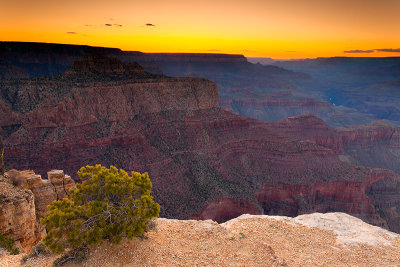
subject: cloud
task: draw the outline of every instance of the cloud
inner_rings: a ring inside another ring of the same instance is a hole
[[[148,24],[145,24],[145,26],[151,27],[155,27],[156,25],[150,23],[146,23]]]
[[[391,48],[388,48],[384,49],[379,49],[363,50],[354,50],[342,51],[345,53],[372,53],[376,51],[381,52],[385,52],[400,53],[400,48],[395,49]]]
[[[103,27],[101,26],[110,27],[114,26],[117,27],[123,27],[123,25],[122,24],[118,24],[114,23],[115,24],[107,23],[105,24],[97,25],[89,24],[85,24],[82,26],[89,27]]]
[[[77,32],[65,32],[68,34],[77,34]]]
[[[376,51],[383,52],[395,52],[400,53],[400,48],[395,49],[391,48],[387,49],[375,49]]]
[[[284,52],[293,53],[298,51],[290,50],[288,51],[286,51]]]
[[[372,53],[375,51],[373,50],[349,50],[345,51],[342,52],[346,53]]]

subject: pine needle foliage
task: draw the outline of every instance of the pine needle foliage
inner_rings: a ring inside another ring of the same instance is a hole
[[[11,253],[11,255],[18,255],[19,253],[19,249],[14,247],[15,241],[13,238],[5,236],[1,234],[0,235],[0,248],[4,248],[5,249]]]
[[[147,222],[153,218],[159,216],[160,206],[153,199],[151,195],[152,184],[147,173],[132,172],[130,176],[123,170],[112,166],[108,169],[100,165],[82,167],[78,172],[79,177],[85,181],[77,185],[77,189],[71,191],[71,198],[55,201],[48,207],[49,213],[41,219],[41,223],[46,226],[47,234],[43,240],[44,244],[54,252],[61,253],[67,248],[76,249],[98,244],[102,240],[107,240],[113,243],[119,243],[123,237],[132,238],[143,234],[147,228]]]

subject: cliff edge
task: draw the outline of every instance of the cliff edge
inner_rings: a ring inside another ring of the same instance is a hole
[[[315,213],[292,218],[277,216],[265,216],[244,215],[222,224],[209,220],[204,221],[188,220],[156,219],[157,227],[146,234],[144,238],[136,238],[130,241],[125,239],[120,245],[113,245],[105,242],[90,251],[86,261],[72,266],[127,266],[257,266],[398,266],[400,253],[400,235],[367,224],[356,218],[343,213]],[[51,266],[52,262],[57,256],[42,256],[38,258],[31,258],[25,264],[29,266]],[[10,256],[2,255],[0,259],[0,263],[9,266],[19,266],[19,259],[23,256]]]

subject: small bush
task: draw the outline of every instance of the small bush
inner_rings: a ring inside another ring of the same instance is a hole
[[[50,252],[42,242],[39,242],[36,246],[31,249],[30,253],[22,258],[21,262],[24,263],[29,259],[32,258],[36,258],[42,255],[46,255],[50,254]]]
[[[9,171],[8,170],[7,177],[12,184],[17,187],[21,185],[25,182],[25,179],[17,170],[13,169]]]
[[[72,250],[66,253],[59,258],[54,261],[53,263],[53,267],[60,267],[68,263],[80,263],[86,260],[87,259],[87,255],[89,251],[89,249],[87,248],[81,248],[73,250]]]
[[[17,187],[21,186],[24,182],[24,179],[20,176],[9,176],[13,185]]]
[[[146,225],[147,227],[146,232],[153,230],[155,230],[157,226],[157,221],[154,219],[147,221]]]
[[[160,207],[153,199],[151,192],[152,185],[147,173],[142,174],[132,171],[131,176],[127,173],[112,166],[108,169],[100,165],[82,167],[78,173],[79,177],[83,180],[82,184],[77,184],[77,189],[71,191],[71,198],[53,202],[49,207],[49,213],[40,222],[46,226],[47,234],[43,240],[44,244],[54,252],[61,253],[67,248],[74,250],[84,247],[97,245],[101,240],[107,240],[113,243],[119,243],[123,237],[131,238],[142,235],[148,227],[148,221],[159,215]]]
[[[12,255],[16,255],[20,253],[19,252],[18,248],[14,248],[15,240],[12,238],[5,236],[1,234],[0,235],[0,247],[5,249],[11,253]]]

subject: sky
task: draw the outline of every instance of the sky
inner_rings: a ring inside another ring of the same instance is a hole
[[[400,56],[400,0],[213,0],[168,0],[68,0],[0,0],[0,41],[21,41],[78,44],[121,48],[123,50],[149,52],[211,53],[243,54],[250,57],[293,58],[306,58],[340,56]]]

